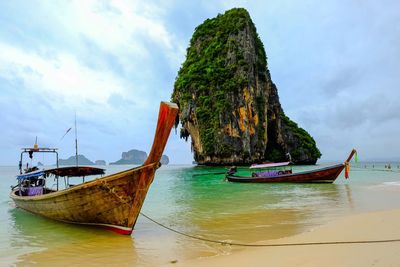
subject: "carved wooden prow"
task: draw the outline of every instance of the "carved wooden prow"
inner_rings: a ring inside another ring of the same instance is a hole
[[[134,201],[129,213],[127,226],[133,229],[149,188],[149,187],[153,180],[155,172],[157,168],[162,155],[169,136],[172,128],[175,122],[176,117],[178,112],[178,107],[176,104],[167,102],[161,102],[160,107],[156,131],[152,147],[148,157],[143,165],[145,168],[141,173],[136,181],[137,185],[136,186],[137,188],[134,197]],[[146,169],[146,166],[150,167],[150,168],[151,169]],[[149,165],[156,164],[151,167]]]
[[[159,162],[161,158],[166,144],[172,128],[175,122],[176,117],[178,112],[178,106],[174,103],[165,102],[161,102],[160,107],[157,125],[156,131],[152,147],[149,155],[147,159],[144,164],[145,165]]]
[[[353,149],[345,162],[345,163],[349,163],[352,158],[356,152],[356,151],[357,150]]]

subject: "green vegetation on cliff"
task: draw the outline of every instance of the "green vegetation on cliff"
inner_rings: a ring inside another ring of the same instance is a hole
[[[289,131],[293,136],[295,138],[289,138],[287,146],[295,148],[290,151],[291,155],[294,159],[301,158],[301,154],[304,153],[307,155],[311,156],[311,158],[316,159],[320,158],[322,154],[320,152],[316,145],[315,141],[311,135],[306,131],[291,120],[282,112],[281,117],[282,123],[287,127]],[[292,140],[296,140],[297,144],[292,143],[291,144]]]
[[[204,150],[206,154],[222,153],[227,154],[231,152],[229,145],[222,143],[216,143],[214,139],[218,138],[220,127],[220,114],[227,110],[231,110],[232,108],[228,97],[230,93],[237,93],[249,83],[246,73],[248,69],[248,63],[244,58],[243,52],[234,38],[230,38],[233,34],[237,34],[248,26],[256,33],[255,27],[251,20],[247,10],[240,8],[236,8],[228,11],[223,15],[218,15],[216,18],[208,19],[202,24],[196,28],[187,51],[187,57],[180,70],[177,78],[175,82],[175,89],[172,97],[175,102],[179,98],[180,109],[184,109],[194,97],[196,100],[196,115],[200,131],[200,137]],[[263,44],[256,34],[257,54],[259,69],[266,69],[266,57]]]
[[[234,8],[214,18],[206,20],[196,28],[187,50],[186,60],[182,65],[175,82],[172,100],[180,105],[180,112],[179,117],[182,124],[181,137],[187,139],[190,135],[195,159],[200,164],[216,165],[233,164],[243,165],[256,162],[285,160],[287,151],[291,153],[295,163],[314,163],[321,155],[312,137],[295,123],[285,116],[279,101],[277,89],[271,79],[267,64],[267,58],[263,44],[258,35],[255,26],[246,10],[242,8]]]

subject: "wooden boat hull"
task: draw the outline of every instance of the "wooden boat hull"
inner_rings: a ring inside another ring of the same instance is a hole
[[[10,196],[16,204],[16,206],[32,213],[56,220],[71,223],[95,225],[107,228],[121,234],[131,234],[144,201],[148,190],[154,178],[156,169],[160,166],[159,162],[177,114],[178,108],[175,104],[162,102],[160,106],[160,110],[156,132],[152,148],[148,158],[142,166],[83,183],[60,191],[52,191],[47,188],[45,194],[33,196],[20,196],[18,187],[11,191]]]
[[[30,197],[18,195],[18,189],[11,191],[11,197],[18,207],[33,213],[55,220],[72,223],[99,225],[105,227],[122,234],[131,234],[133,228],[134,222],[129,222],[129,217],[137,217],[151,181],[153,180],[156,165],[153,164],[119,173],[103,178],[91,181],[63,190],[37,196]],[[134,205],[138,206],[133,209]]]
[[[227,180],[231,182],[254,183],[283,183],[287,182],[302,183],[333,183],[344,168],[346,166],[343,164],[339,164],[332,166],[315,170],[296,173],[282,175],[269,177],[248,177],[232,175],[226,175]]]

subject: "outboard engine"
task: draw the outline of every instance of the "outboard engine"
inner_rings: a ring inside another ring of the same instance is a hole
[[[228,173],[228,175],[232,175],[236,173],[237,171],[237,167],[236,166],[232,166],[228,171],[227,175]]]

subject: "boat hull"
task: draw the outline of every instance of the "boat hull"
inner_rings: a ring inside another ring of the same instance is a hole
[[[250,177],[231,175],[226,176],[227,180],[231,182],[254,183],[283,183],[287,182],[296,183],[333,183],[342,171],[345,165],[343,164],[338,164],[333,166],[332,166],[315,170],[296,173],[282,175],[269,177]]]
[[[149,188],[154,178],[155,172],[160,165],[160,160],[173,125],[174,125],[178,111],[178,107],[175,103],[161,102],[157,125],[153,144],[149,155],[145,162],[142,166],[124,171],[77,185],[58,191],[53,191],[49,189],[45,189],[43,194],[32,196],[19,195],[20,187],[24,185],[20,182],[11,192],[10,196],[18,207],[33,213],[55,220],[71,223],[93,225],[97,225],[114,231],[123,234],[131,234],[144,201]],[[58,168],[53,170],[55,175],[71,175],[70,168]],[[73,168],[73,173],[76,174],[76,170],[84,170],[84,167]],[[84,176],[87,172],[81,173],[79,173]]]
[[[148,189],[154,177],[157,164],[151,164],[84,183],[67,189],[32,197],[23,196],[19,196],[18,189],[13,190],[10,196],[16,204],[16,206],[32,213],[56,220],[71,223],[93,225],[97,225],[114,231],[123,234],[131,234],[135,222],[145,198]]]

